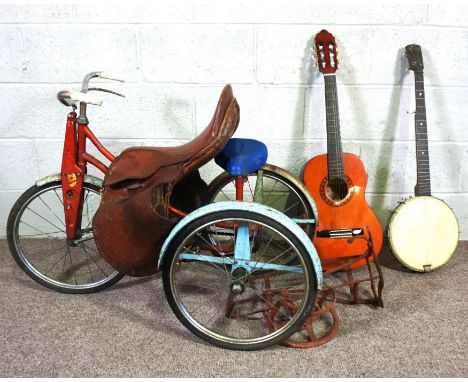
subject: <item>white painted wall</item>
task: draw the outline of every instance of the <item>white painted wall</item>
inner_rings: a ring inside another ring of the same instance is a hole
[[[468,79],[464,66],[468,61],[468,6],[423,5],[314,5],[305,0],[260,3],[255,1],[229,2],[196,0],[160,2],[156,4],[100,5],[0,5],[0,149],[2,168],[0,175],[0,235],[4,235],[7,215],[16,198],[38,178],[59,171],[66,110],[55,98],[57,91],[79,85],[84,73],[95,70],[110,70],[128,73],[128,83],[104,85],[127,94],[126,100],[106,95],[103,107],[90,107],[89,115],[94,132],[116,153],[130,145],[176,145],[189,139],[207,125],[223,84],[231,83],[241,108],[241,123],[237,135],[263,139],[269,147],[269,162],[288,168],[297,174],[307,160],[325,150],[325,124],[322,75],[312,66],[311,44],[316,33],[324,27],[334,34],[338,42],[340,66],[337,75],[344,150],[361,155],[369,173],[368,199],[384,225],[389,212],[399,200],[412,193],[416,178],[413,115],[413,74],[406,72],[406,59],[401,57],[405,44],[418,43],[424,50],[427,110],[433,192],[452,206],[460,222],[462,239],[468,239]],[[219,170],[213,164],[202,171],[209,181]]]

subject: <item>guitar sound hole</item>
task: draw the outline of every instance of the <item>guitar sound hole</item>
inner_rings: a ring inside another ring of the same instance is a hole
[[[348,194],[348,185],[343,179],[337,178],[328,181],[325,189],[326,195],[330,200],[335,201],[340,201],[344,199]]]

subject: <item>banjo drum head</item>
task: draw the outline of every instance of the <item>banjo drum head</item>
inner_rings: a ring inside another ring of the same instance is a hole
[[[459,236],[459,227],[456,217],[448,205],[441,200],[431,196],[421,196],[408,199],[396,209],[390,221],[389,228],[389,236],[391,248],[396,258],[405,266],[415,271],[426,272],[439,267],[446,263],[452,255],[457,247]]]

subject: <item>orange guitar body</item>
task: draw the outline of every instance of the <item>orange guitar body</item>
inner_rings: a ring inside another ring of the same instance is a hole
[[[383,236],[381,225],[365,199],[365,192],[368,177],[364,164],[358,156],[350,153],[343,153],[343,163],[348,193],[342,200],[333,200],[328,197],[327,191],[327,153],[312,158],[305,166],[303,175],[305,184],[315,201],[317,206],[319,220],[316,231],[345,229],[346,228],[363,228],[365,236],[371,234],[374,250],[376,255],[381,251]],[[345,256],[354,256],[362,254],[367,250],[367,243],[361,239],[355,239],[351,244],[348,238],[332,238],[320,237],[316,234],[313,240],[314,244],[323,263],[324,270],[330,269],[340,264],[339,258]],[[362,259],[352,264],[350,268],[355,269],[365,265],[366,261]]]

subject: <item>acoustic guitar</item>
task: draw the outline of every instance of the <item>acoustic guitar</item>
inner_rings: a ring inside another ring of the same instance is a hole
[[[415,197],[408,198],[395,209],[389,221],[388,233],[391,249],[397,259],[408,268],[420,272],[426,272],[437,268],[446,263],[455,251],[459,238],[459,229],[457,219],[448,205],[441,200],[432,196],[431,191],[428,142],[422,53],[419,45],[414,44],[406,46],[405,51],[409,64],[409,69],[414,72],[416,105],[415,118],[416,161],[417,165],[417,182],[415,188]]]
[[[317,204],[319,220],[313,242],[322,261],[323,268],[327,270],[341,264],[340,257],[362,255],[367,249],[367,243],[363,240],[348,240],[352,237],[363,235],[372,239],[373,249],[376,255],[381,251],[383,236],[381,225],[365,199],[365,191],[367,183],[367,173],[364,165],[360,158],[354,154],[342,152],[336,80],[336,71],[338,67],[338,59],[334,37],[327,30],[323,30],[315,36],[315,48],[319,70],[324,75],[326,116],[327,144],[327,153],[314,157],[305,165],[303,173],[304,182]],[[353,270],[366,264],[365,258],[351,264]]]

